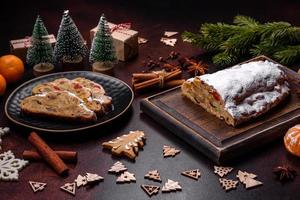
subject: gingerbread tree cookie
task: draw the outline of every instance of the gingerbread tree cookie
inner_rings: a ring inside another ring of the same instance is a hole
[[[225,190],[226,191],[233,190],[231,189],[236,189],[237,185],[238,185],[238,181],[235,181],[230,179],[220,178],[219,181],[221,185]]]
[[[75,196],[76,188],[76,183],[75,182],[73,183],[67,183],[59,188],[62,188],[60,189],[66,192]]]
[[[182,189],[179,183],[180,182],[178,182],[168,179],[166,183],[164,185],[162,189],[162,192],[172,192],[181,191]]]
[[[85,186],[87,184],[87,180],[86,176],[83,176],[79,174],[75,180],[75,182],[77,186],[78,187]]]
[[[248,189],[259,186],[263,185],[263,183],[257,180],[254,179],[258,176],[256,175],[251,173],[245,172],[243,172],[239,170],[238,173],[237,178],[239,178],[240,182],[244,184],[246,189]]]
[[[178,150],[172,147],[165,145],[164,144],[163,151],[163,155],[164,157],[168,157],[172,156],[173,157],[181,152],[179,151],[181,150]]]
[[[108,172],[113,173],[119,173],[127,170],[127,169],[123,163],[119,161],[117,161],[117,162],[112,165],[114,166],[110,166],[112,167],[108,170]]]
[[[193,169],[191,170],[185,171],[181,173],[183,175],[193,179],[198,180],[201,175],[201,174],[199,169]]]
[[[102,146],[107,149],[111,149],[112,154],[119,156],[123,155],[126,156],[131,159],[135,159],[138,153],[139,148],[140,148],[144,147],[145,135],[143,131],[130,131],[129,134],[122,135],[121,137],[118,137],[113,140],[106,142],[103,143]]]
[[[151,170],[153,171],[149,171],[144,177],[151,180],[161,182],[160,174],[159,174],[158,170]]]
[[[223,177],[229,173],[234,169],[230,167],[216,166],[214,166],[214,173],[220,175],[218,176]]]
[[[149,185],[141,185],[141,188],[151,197],[153,195],[158,194],[160,188],[159,186]]]
[[[88,183],[93,183],[101,181],[105,180],[104,179],[103,177],[98,175],[99,174],[86,173],[86,179]]]
[[[29,183],[34,193],[38,192],[36,191],[41,191],[45,189],[43,188],[45,188],[47,184],[46,183],[31,181],[29,181]]]
[[[119,183],[126,183],[135,182],[136,180],[135,176],[134,174],[127,171],[126,171],[120,175],[117,179],[116,182]]]

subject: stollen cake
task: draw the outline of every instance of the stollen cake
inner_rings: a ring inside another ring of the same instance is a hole
[[[36,86],[32,89],[32,93],[33,95],[38,94],[40,94],[51,91],[66,91],[70,92],[74,94],[83,100],[86,106],[97,114],[99,115],[102,114],[108,110],[112,103],[112,101],[111,97],[105,95],[105,91],[101,85],[87,79],[79,77],[75,79],[71,80],[64,78],[57,79],[51,82],[40,84]],[[85,84],[85,82],[87,82],[90,84]]]
[[[181,87],[183,95],[185,96],[193,102],[203,107],[207,111],[224,120],[228,125],[236,126],[246,121],[261,115],[277,105],[287,97],[290,91],[287,77],[278,64],[266,60],[264,61],[254,61],[239,65],[211,74],[207,74],[186,80]]]
[[[78,97],[72,93],[65,91],[52,91],[43,94],[39,94],[27,97],[21,102],[20,106],[23,113],[34,116],[40,116],[52,118],[68,120],[73,121],[84,121],[82,122],[91,121],[95,121],[97,118],[95,112],[87,108],[83,101]]]
[[[72,81],[75,81],[83,85],[84,87],[89,89],[90,90],[92,99],[93,99],[96,101],[100,102],[103,107],[106,112],[110,107],[112,103],[112,98],[106,95],[105,96],[105,91],[103,87],[101,85],[90,80],[82,77],[77,77],[79,78],[76,78]]]

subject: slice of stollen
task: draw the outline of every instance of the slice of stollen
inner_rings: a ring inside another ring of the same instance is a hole
[[[46,117],[56,119],[62,119],[72,121],[80,121],[84,122],[91,121],[95,121],[97,118],[96,114],[92,110],[88,109],[80,98],[73,94],[69,92],[65,91],[53,91],[45,94],[39,94],[27,97],[21,102],[20,106],[23,113],[29,115]]]

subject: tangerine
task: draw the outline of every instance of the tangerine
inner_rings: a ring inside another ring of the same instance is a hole
[[[289,129],[284,137],[284,143],[286,148],[290,153],[299,157],[300,157],[300,124],[299,124]]]
[[[0,58],[0,74],[5,78],[7,83],[11,83],[16,82],[21,79],[24,73],[24,64],[22,60],[16,56],[12,55],[6,55],[1,57]]]
[[[6,81],[4,77],[0,74],[0,96],[1,96],[5,93],[6,87]]]

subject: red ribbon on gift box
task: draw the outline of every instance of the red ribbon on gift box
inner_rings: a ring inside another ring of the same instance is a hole
[[[31,44],[30,38],[32,38],[30,36],[26,36],[25,38],[26,40],[24,42],[24,46],[25,48],[29,48]]]
[[[122,32],[122,30],[126,30],[131,29],[131,23],[123,23],[115,25],[111,28],[111,33],[114,33],[112,32],[117,31],[124,33],[125,32]]]

